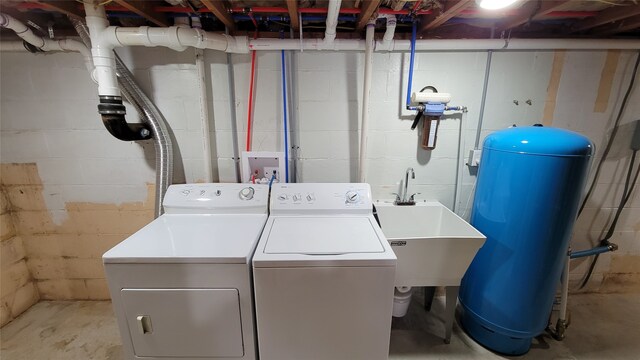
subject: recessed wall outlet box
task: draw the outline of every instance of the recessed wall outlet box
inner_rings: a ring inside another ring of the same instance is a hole
[[[257,152],[242,152],[241,156],[242,182],[247,183],[252,182],[254,177],[256,183],[261,183],[268,182],[271,178],[275,170],[275,182],[286,182],[282,177],[285,173],[285,169],[284,152]]]
[[[478,149],[474,149],[469,151],[469,153],[467,165],[471,167],[475,167],[479,166],[482,150]]]

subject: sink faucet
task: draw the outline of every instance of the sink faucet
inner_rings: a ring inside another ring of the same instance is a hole
[[[415,179],[415,173],[413,168],[409,167],[406,171],[405,176],[404,185],[403,183],[404,189],[403,187],[402,197],[397,193],[396,196],[395,205],[415,205],[415,201],[414,198],[415,194],[410,195],[409,197],[408,192],[409,174],[411,174],[411,179]]]

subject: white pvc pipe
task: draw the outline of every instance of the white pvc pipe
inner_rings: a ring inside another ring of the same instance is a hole
[[[43,51],[65,51],[78,52],[82,54],[84,58],[86,67],[90,74],[93,74],[94,68],[90,51],[82,42],[71,39],[66,39],[56,40],[44,38],[34,34],[32,30],[20,21],[7,14],[0,13],[0,27],[4,27],[12,30],[21,38],[28,43]],[[3,45],[2,50],[18,51],[20,48],[24,49],[23,43],[12,41]]]
[[[569,279],[568,281],[570,265],[571,258],[567,254],[565,264],[561,278],[561,300],[559,314],[559,320],[564,321],[568,320],[567,319],[568,294],[569,286]]]
[[[247,37],[243,36],[234,37],[224,34],[219,34],[182,26],[175,26],[163,28],[155,28],[144,26],[140,27],[108,27],[105,31],[105,36],[112,46],[144,46],[148,47],[163,46],[179,51],[183,51],[188,47],[193,47],[201,49],[209,49],[226,52],[235,53],[248,53]]]
[[[98,94],[101,96],[121,96],[115,69],[116,69],[115,56],[113,51],[113,47],[103,35],[104,32],[109,26],[104,7],[85,3],[86,21],[90,36],[92,47],[91,51],[95,68],[95,76],[98,82]]]
[[[211,151],[211,138],[209,120],[209,112],[207,91],[206,82],[206,77],[204,55],[204,51],[201,49],[196,49],[195,54],[195,62],[198,75],[198,82],[200,94],[201,122],[202,137],[203,159],[205,182],[209,183],[213,182],[212,156]]]
[[[373,54],[374,46],[374,41],[375,19],[372,23],[371,20],[367,25],[366,29],[364,75],[362,113],[361,130],[359,160],[359,182],[363,183],[366,182],[366,178],[367,164],[366,159],[368,143],[368,126],[370,109],[369,102],[371,87]]]
[[[326,27],[324,41],[329,46],[334,40],[336,36],[336,30],[338,22],[339,11],[341,6],[341,0],[329,0],[328,7],[328,11],[326,21]]]
[[[392,43],[393,37],[394,39],[395,30],[397,22],[396,20],[396,16],[392,14],[382,14],[377,17],[386,19],[386,30],[383,37],[382,41],[377,42],[375,50],[380,51],[385,50],[389,50]]]

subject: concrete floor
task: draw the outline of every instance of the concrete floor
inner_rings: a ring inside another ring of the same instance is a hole
[[[70,359],[119,360],[123,358],[118,332],[110,303],[102,301],[91,302],[85,301],[70,302],[69,301],[39,302],[18,318],[0,330],[0,359],[5,360]],[[546,336],[536,339],[530,352],[519,359],[640,359],[640,294],[589,294],[571,296],[572,323],[567,332],[567,338],[562,342],[555,341]],[[505,358],[494,354],[474,342],[455,325],[451,345],[443,344],[444,327],[442,323],[443,299],[437,297],[429,314],[422,310],[422,298],[418,297],[413,301],[407,316],[393,321],[390,359],[498,359]]]

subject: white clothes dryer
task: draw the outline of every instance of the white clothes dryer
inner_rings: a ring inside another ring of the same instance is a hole
[[[164,200],[165,213],[103,255],[108,283],[123,343],[126,359],[257,359],[251,280],[251,259],[267,218],[268,186],[233,184],[170,185]]]

